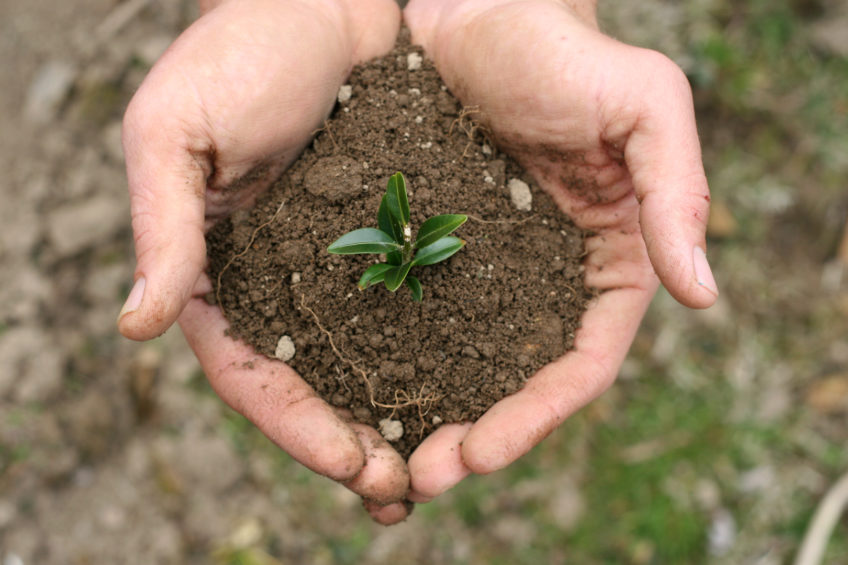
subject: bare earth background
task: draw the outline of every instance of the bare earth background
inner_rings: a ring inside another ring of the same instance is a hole
[[[837,0],[635,2],[601,1],[606,30],[626,41],[663,50],[684,67],[694,86],[714,206],[710,224],[710,254],[723,295],[714,309],[689,312],[660,293],[615,387],[517,464],[493,476],[472,478],[434,503],[419,507],[407,523],[387,529],[371,524],[354,494],[313,475],[279,452],[213,396],[177,329],[148,344],[133,344],[118,336],[113,322],[132,279],[133,261],[120,133],[121,111],[155,59],[196,13],[184,0],[81,0],[70,2],[0,0],[0,324],[0,564],[32,564],[519,563],[637,563],[780,564],[790,562],[820,498],[848,467],[848,243],[844,239],[848,192],[848,6]],[[848,530],[843,521],[830,542],[827,563],[848,562]]]

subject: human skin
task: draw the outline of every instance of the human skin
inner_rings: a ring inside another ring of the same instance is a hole
[[[219,309],[201,299],[211,286],[205,274],[205,229],[235,208],[246,207],[298,155],[331,110],[338,90],[354,64],[383,54],[392,48],[400,25],[400,10],[392,0],[246,0],[200,3],[205,14],[189,27],[154,66],[126,110],[123,133],[137,260],[135,285],[119,317],[119,330],[130,339],[145,340],[162,334],[177,318],[213,389],[225,402],[253,422],[270,439],[307,467],[343,484],[364,498],[373,517],[381,523],[395,522],[405,516],[409,479],[405,463],[374,428],[354,423],[318,398],[312,389],[285,364],[259,356],[250,347],[225,337],[226,322]]]
[[[574,222],[596,234],[586,240],[586,284],[602,291],[595,304],[585,313],[574,350],[539,370],[519,392],[497,403],[472,425],[445,425],[425,440],[409,460],[411,482],[410,501],[425,502],[444,492],[471,473],[485,474],[501,469],[523,455],[576,411],[610,387],[660,281],[682,305],[703,309],[714,303],[719,293],[705,257],[705,230],[709,207],[709,191],[702,163],[690,88],[682,71],[662,54],[619,43],[598,31],[594,2],[543,0],[412,0],[403,12],[414,42],[423,45],[450,89],[466,105],[477,106],[500,148],[515,157]]]
[[[205,258],[204,230],[233,209],[247,206],[299,153],[326,115],[352,64],[386,53],[395,42],[400,13],[392,0],[233,0],[200,2],[205,14],[183,34],[153,68],[129,106],[124,122],[124,139],[137,254],[136,283],[118,320],[121,332],[132,339],[149,339],[163,333],[177,318],[214,389],[225,402],[254,422],[264,434],[308,468],[338,481],[363,497],[366,508],[379,523],[392,524],[408,516],[404,500],[429,501],[472,473],[488,473],[510,464],[612,383],[660,278],[675,298],[690,307],[708,307],[718,294],[703,253],[708,197],[687,80],[675,65],[659,54],[619,43],[597,32],[593,2],[446,0],[412,0],[404,13],[416,42],[423,44],[450,88],[466,104],[479,106],[501,148],[515,156],[575,222],[597,233],[587,243],[586,282],[604,292],[585,316],[573,351],[539,371],[520,392],[498,403],[474,424],[445,425],[425,440],[406,464],[376,431],[333,411],[285,364],[256,355],[251,348],[224,336],[227,324],[219,309],[201,299],[212,287],[203,273]]]

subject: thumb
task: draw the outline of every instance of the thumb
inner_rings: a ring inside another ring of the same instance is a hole
[[[718,295],[718,289],[706,258],[705,234],[710,202],[709,190],[702,163],[691,92],[687,79],[677,66],[662,55],[652,53],[648,56],[661,58],[651,65],[655,72],[648,91],[641,96],[647,102],[625,146],[624,156],[632,177],[635,192],[640,204],[639,218],[649,257],[657,275],[670,294],[681,303],[691,308],[707,308],[714,303]]]
[[[119,331],[126,337],[137,340],[147,340],[160,335],[172,325],[191,296],[193,288],[204,267],[206,255],[204,233],[205,186],[209,164],[199,155],[208,154],[203,148],[191,151],[191,144],[179,141],[178,128],[170,128],[155,116],[147,114],[140,108],[143,104],[131,102],[124,119],[124,145],[131,204],[132,224],[137,262],[134,285],[118,318]]]

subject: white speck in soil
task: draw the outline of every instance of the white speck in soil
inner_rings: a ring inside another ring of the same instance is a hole
[[[423,57],[417,53],[413,52],[408,54],[407,58],[407,62],[408,70],[411,71],[419,70],[423,61]]]
[[[275,352],[275,357],[283,362],[287,362],[293,358],[296,352],[295,345],[291,337],[287,335],[283,335],[278,341]]]
[[[532,208],[532,197],[529,186],[524,182],[519,179],[509,179],[508,186],[512,203],[518,210],[525,211],[530,211]]]
[[[396,441],[402,437],[404,432],[402,422],[398,420],[392,420],[388,418],[385,418],[379,421],[379,431],[388,442]]]
[[[353,87],[348,84],[344,84],[339,87],[339,94],[338,96],[339,104],[343,104],[349,101],[351,96],[353,93]]]

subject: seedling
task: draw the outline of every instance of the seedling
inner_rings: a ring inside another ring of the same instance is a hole
[[[358,282],[358,287],[363,290],[374,284],[384,283],[387,289],[393,292],[405,283],[411,289],[413,300],[422,301],[423,291],[420,281],[408,273],[412,267],[430,265],[446,260],[462,248],[466,242],[450,234],[467,220],[466,215],[448,214],[431,217],[422,224],[413,241],[410,223],[410,213],[404,176],[399,172],[390,177],[378,211],[377,218],[379,228],[361,228],[343,235],[328,247],[328,252],[335,254],[386,254],[386,261],[367,268]]]

